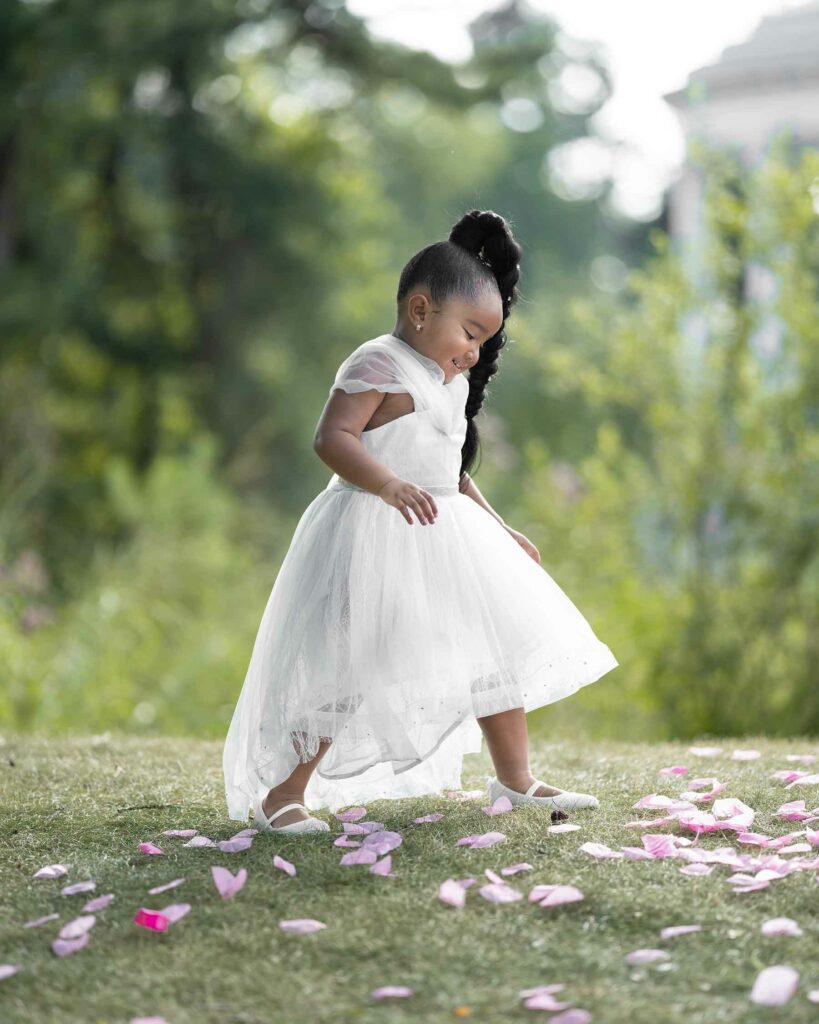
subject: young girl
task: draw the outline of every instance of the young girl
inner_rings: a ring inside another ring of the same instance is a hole
[[[506,341],[504,326],[515,299],[522,251],[502,216],[474,210],[454,225],[448,240],[427,245],[405,265],[399,281],[395,329],[359,345],[340,366],[315,432],[313,449],[335,474],[301,516],[266,607],[224,746],[223,765],[229,816],[270,832],[330,831],[327,823],[306,809],[335,809],[376,799],[416,796],[460,787],[463,754],[480,751],[484,736],[497,774],[487,781],[491,801],[504,793],[514,804],[534,803],[564,818],[566,809],[599,806],[595,797],[552,787],[534,778],[529,768],[525,713],[569,695],[620,664],[544,568],[536,547],[492,510],[469,475],[479,446],[475,420]]]

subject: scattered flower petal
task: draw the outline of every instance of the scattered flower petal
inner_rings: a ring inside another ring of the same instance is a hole
[[[63,957],[73,954],[86,946],[89,940],[90,932],[86,932],[76,939],[65,939],[57,938],[51,944],[51,948],[56,955]]]
[[[279,922],[279,926],[284,932],[299,934],[305,934],[314,932],[327,927],[327,925],[319,920],[306,918],[308,919],[297,919],[283,920]]]
[[[144,853],[151,855],[157,855],[164,854],[163,850],[152,843],[148,841],[139,843],[139,850]]]
[[[27,922],[22,926],[26,928],[36,927],[55,919],[59,918],[59,913],[52,913]]]
[[[334,815],[339,821],[346,822],[354,822],[366,816],[367,810],[365,807],[357,806],[336,814]]]
[[[166,931],[170,925],[170,921],[162,912],[140,907],[135,914],[132,920],[135,924],[148,930],[162,932]]]
[[[72,895],[78,893],[95,890],[96,886],[96,882],[92,880],[84,880],[64,887],[60,890],[62,895]]]
[[[4,980],[14,975],[21,969],[21,965],[4,964],[0,964],[0,980]]]
[[[789,936],[801,936],[803,932],[796,921],[787,917],[779,917],[766,920],[761,926],[761,933],[767,937],[784,935]]]
[[[167,890],[177,886],[185,881],[185,878],[180,878],[148,890],[148,894],[154,895],[159,894]]]
[[[83,913],[93,913],[105,909],[115,898],[113,893],[108,893],[94,898],[88,901],[82,908]]]
[[[750,995],[750,1000],[760,1005],[773,1006],[785,1005],[795,993],[799,978],[799,972],[787,965],[774,965],[763,969],[756,977]]]
[[[439,900],[449,905],[460,908],[464,906],[466,897],[465,889],[462,885],[450,878],[440,884],[437,895]]]
[[[670,926],[663,928],[660,932],[660,937],[663,939],[671,938],[690,933],[701,931],[702,925],[686,925]]]
[[[628,964],[632,965],[645,964],[668,959],[670,954],[666,951],[661,949],[644,948],[633,951],[626,955],[625,959]]]
[[[221,898],[226,899],[231,898],[242,889],[246,882],[247,878],[247,869],[243,868],[239,869],[235,876],[226,868],[221,866],[212,866],[211,871],[214,883]]]
[[[33,875],[33,878],[40,878],[53,879],[65,875],[68,871],[71,865],[55,864],[42,867]]]
[[[414,993],[413,989],[403,986],[383,986],[370,992],[371,997],[377,999],[397,997],[408,997]]]
[[[284,858],[277,854],[273,857],[273,866],[284,871],[290,875],[291,877],[296,875],[297,873],[295,866]]]
[[[435,822],[441,820],[444,816],[441,812],[436,812],[424,816],[415,818],[414,823],[419,823]]]

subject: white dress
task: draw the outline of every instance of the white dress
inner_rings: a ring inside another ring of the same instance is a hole
[[[363,447],[391,471],[434,494],[439,516],[433,524],[408,523],[397,509],[335,474],[303,512],[267,602],[224,746],[223,765],[229,817],[245,822],[253,804],[315,754],[321,736],[333,740],[304,790],[307,808],[332,810],[377,799],[415,796],[460,787],[463,754],[481,751],[482,734],[476,718],[517,707],[528,711],[564,698],[620,664],[565,593],[486,510],[458,490],[469,380],[461,373],[445,385],[442,367],[398,337],[387,333],[363,343],[342,363],[330,390],[408,392],[414,401],[414,411],[361,434]],[[299,757],[291,733],[300,737]]]

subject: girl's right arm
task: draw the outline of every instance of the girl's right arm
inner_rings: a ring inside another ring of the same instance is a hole
[[[384,394],[376,390],[348,393],[342,390],[334,390],[327,402],[314,432],[313,447],[319,457],[337,474],[357,486],[378,496],[388,504],[397,507],[409,524],[413,523],[408,509],[413,509],[422,523],[433,523],[438,511],[432,494],[408,481],[403,480],[372,456],[362,444],[360,438],[362,431],[384,399]]]

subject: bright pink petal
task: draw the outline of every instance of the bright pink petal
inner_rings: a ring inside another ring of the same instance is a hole
[[[383,986],[370,992],[370,996],[375,999],[390,998],[397,998],[408,997],[414,993],[413,989],[403,986]]]
[[[141,927],[152,931],[163,932],[167,930],[170,923],[168,919],[162,912],[156,911],[146,908],[140,907],[135,914],[133,918],[134,923]]]
[[[687,774],[689,770],[688,766],[678,765],[675,765],[667,767],[661,768],[658,773],[659,775],[667,776],[683,774]]]
[[[670,835],[647,833],[641,837],[645,850],[653,857],[658,858],[671,857],[675,856],[677,852],[676,848],[675,837]]]
[[[72,954],[83,948],[88,944],[90,933],[86,932],[78,938],[68,940],[57,938],[51,944],[51,948],[57,956],[64,957]]]
[[[298,934],[306,934],[314,932],[327,927],[324,923],[315,919],[308,919],[297,919],[283,920],[279,922],[279,927],[286,932]]]
[[[785,965],[774,965],[763,969],[756,977],[750,995],[750,1000],[760,1005],[773,1006],[780,1006],[788,1002],[795,993],[799,979],[799,971]]]
[[[164,854],[163,850],[152,843],[148,841],[144,842],[140,842],[138,847],[141,852],[151,855],[159,855]]]

